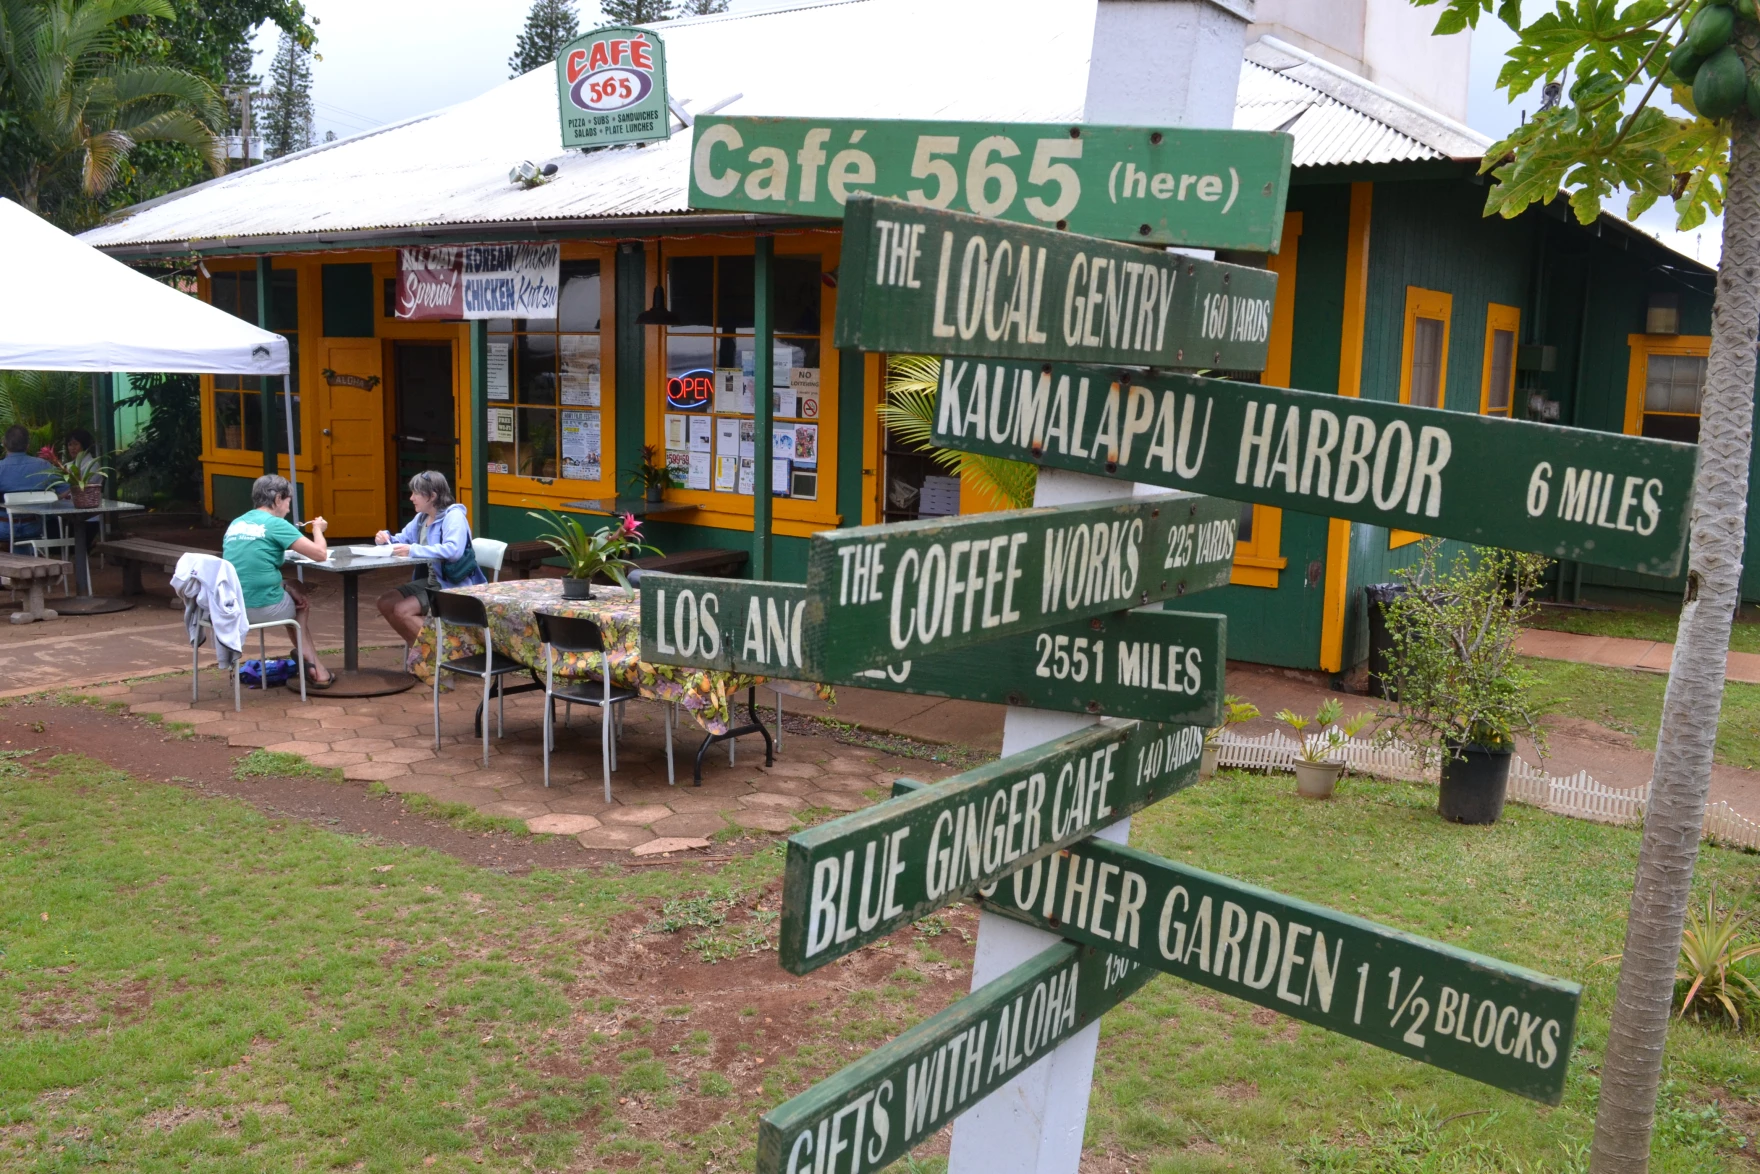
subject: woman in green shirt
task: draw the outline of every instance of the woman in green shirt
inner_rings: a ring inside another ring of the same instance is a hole
[[[313,538],[308,539],[286,518],[292,506],[292,488],[286,479],[277,475],[264,475],[253,483],[251,494],[252,509],[234,520],[225,533],[222,556],[237,570],[248,621],[252,624],[298,618],[307,655],[307,684],[320,690],[334,683],[334,675],[318,661],[309,615],[309,604],[302,586],[282,578],[285,551],[290,550],[319,562],[328,559],[325,518],[312,519]],[[294,656],[302,655],[296,644]]]

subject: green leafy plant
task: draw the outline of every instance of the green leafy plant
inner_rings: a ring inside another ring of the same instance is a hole
[[[181,374],[139,374],[128,377],[134,394],[117,400],[117,407],[145,407],[148,418],[133,442],[116,454],[121,479],[127,484],[117,494],[127,500],[148,500],[160,506],[176,503],[198,503],[202,502],[201,427],[199,384],[196,376]]]
[[[1677,981],[1689,984],[1681,999],[1680,1014],[1684,1018],[1696,1000],[1726,1014],[1733,1026],[1741,1026],[1740,1004],[1760,1001],[1760,986],[1738,965],[1748,959],[1760,957],[1760,942],[1743,942],[1741,938],[1748,919],[1735,909],[1718,910],[1714,885],[1706,896],[1702,909],[1690,909],[1682,937]]]
[[[1231,726],[1253,720],[1261,716],[1260,711],[1257,706],[1231,694],[1224,697],[1221,723],[1207,731],[1205,740],[1206,746],[1214,746],[1222,734]]]
[[[932,441],[940,372],[939,360],[931,356],[902,355],[889,358],[886,379],[886,400],[877,411],[882,422],[898,439],[930,456],[935,462],[959,477],[963,483],[977,485],[1017,509],[1032,506],[1038,470],[1030,464],[938,447]]]
[[[1543,557],[1486,547],[1459,550],[1446,570],[1439,566],[1441,540],[1423,542],[1418,561],[1397,573],[1406,589],[1387,606],[1390,640],[1386,681],[1391,702],[1383,735],[1450,750],[1463,744],[1510,750],[1518,733],[1530,735],[1544,751],[1544,737],[1531,697],[1537,676],[1520,665],[1513,648],[1523,622],[1536,608],[1533,598],[1549,561]]]
[[[655,488],[672,488],[672,477],[663,453],[654,445],[643,445],[641,463],[632,471],[628,484],[639,496]]]
[[[96,485],[106,476],[114,475],[114,470],[100,465],[96,453],[83,453],[67,458],[57,455],[51,447],[45,445],[39,451],[39,457],[52,465],[61,479],[71,489],[78,490]]]
[[[641,541],[640,525],[633,515],[626,514],[616,526],[607,526],[589,533],[578,519],[551,511],[527,511],[531,516],[548,522],[553,529],[539,534],[539,539],[549,545],[565,560],[569,578],[590,579],[599,574],[606,574],[625,589],[629,588],[627,572],[633,565],[633,558],[644,551],[660,553],[658,549]]]
[[[1299,747],[1298,754],[1303,762],[1318,764],[1330,761],[1334,753],[1360,731],[1374,715],[1366,710],[1341,721],[1344,705],[1336,698],[1328,698],[1312,717],[1297,714],[1288,708],[1280,710],[1274,717],[1295,730]],[[1311,736],[1305,733],[1311,725],[1317,732]]]

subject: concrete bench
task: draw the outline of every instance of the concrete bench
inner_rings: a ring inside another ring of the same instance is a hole
[[[123,596],[143,594],[141,575],[142,569],[156,569],[168,575],[172,574],[181,556],[189,551],[189,547],[143,538],[120,538],[97,544],[94,550],[121,567],[123,576]]]
[[[744,551],[716,548],[683,551],[635,559],[633,564],[644,570],[718,577],[738,577],[750,557]],[[501,575],[505,579],[528,579],[545,558],[558,557],[553,548],[541,541],[534,540],[509,544],[504,558]]]
[[[26,611],[12,613],[12,623],[27,623],[58,618],[58,613],[44,607],[44,594],[47,584],[72,571],[71,564],[63,560],[36,557],[0,552],[0,586],[25,589],[27,594]]]

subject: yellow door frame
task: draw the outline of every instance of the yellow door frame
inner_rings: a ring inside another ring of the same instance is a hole
[[[1360,397],[1368,287],[1368,271],[1373,184],[1366,181],[1351,184],[1338,390],[1338,395]],[[1321,669],[1335,673],[1342,670],[1349,565],[1350,521],[1335,518],[1329,519],[1320,654]]]

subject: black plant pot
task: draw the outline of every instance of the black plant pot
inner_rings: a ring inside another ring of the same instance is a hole
[[[573,600],[585,600],[590,598],[591,579],[582,578],[564,577],[562,581],[563,587],[563,598]]]
[[[1512,751],[1473,744],[1450,743],[1445,745],[1442,765],[1438,808],[1442,817],[1453,822],[1475,825],[1491,825],[1500,818],[1505,802]]]

